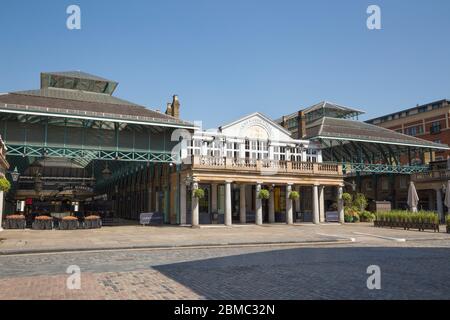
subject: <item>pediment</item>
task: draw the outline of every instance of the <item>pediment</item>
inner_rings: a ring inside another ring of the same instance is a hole
[[[280,141],[287,141],[292,140],[289,131],[288,131],[267,117],[259,113],[255,113],[237,120],[227,125],[220,127],[222,134],[229,136],[252,139]]]

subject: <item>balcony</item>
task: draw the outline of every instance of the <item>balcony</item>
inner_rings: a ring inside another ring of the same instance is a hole
[[[414,182],[431,182],[442,181],[446,181],[450,179],[450,170],[445,169],[442,169],[438,170],[434,170],[426,172],[412,174],[410,179]]]
[[[192,161],[192,170],[210,170],[242,172],[266,175],[284,174],[297,175],[342,176],[342,166],[338,164],[327,163],[300,162],[269,160],[242,159],[219,157],[197,156],[193,156]]]

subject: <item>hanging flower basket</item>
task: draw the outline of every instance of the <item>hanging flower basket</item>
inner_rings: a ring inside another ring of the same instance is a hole
[[[203,189],[199,188],[193,191],[193,194],[195,198],[201,199],[205,197],[205,191]]]
[[[0,191],[7,192],[10,190],[11,186],[10,182],[5,177],[1,177],[0,180]]]
[[[26,225],[25,215],[11,215],[6,217],[5,226],[6,229],[25,229]]]
[[[95,215],[89,215],[91,216],[87,216],[84,221],[84,228],[87,229],[92,229],[101,228],[102,226],[102,221],[100,217]]]
[[[299,198],[300,196],[298,192],[296,191],[291,191],[289,194],[289,199],[294,200],[300,199]]]
[[[32,225],[32,229],[37,230],[52,230],[53,228],[53,218],[48,216],[37,216],[34,221]]]
[[[72,216],[67,216],[61,219],[63,220],[60,221],[59,228],[61,230],[73,230],[78,229],[79,225],[78,219],[76,217]]]
[[[266,189],[261,189],[258,194],[258,198],[261,199],[269,199],[270,197],[270,192]]]

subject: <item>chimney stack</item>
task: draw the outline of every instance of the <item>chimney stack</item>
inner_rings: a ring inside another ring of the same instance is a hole
[[[299,111],[298,114],[298,139],[303,139],[305,136],[306,138],[306,118],[304,112],[305,111]]]
[[[166,109],[165,114],[173,116],[172,115],[173,111],[172,110],[172,105],[171,103],[167,103],[167,105]]]
[[[172,116],[176,118],[179,118],[180,114],[180,103],[177,95],[175,95],[173,96],[172,109]]]
[[[179,113],[180,105],[177,94],[176,96],[174,94],[172,103],[167,103],[166,111],[165,114],[172,116],[176,118],[179,118]]]

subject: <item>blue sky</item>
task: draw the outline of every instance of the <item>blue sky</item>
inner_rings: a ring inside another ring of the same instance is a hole
[[[0,92],[38,88],[40,71],[81,70],[118,81],[117,96],[163,111],[172,94],[179,94],[182,106],[182,118],[189,120],[203,120],[204,126],[208,128],[229,122],[257,110],[274,118],[325,100],[366,110],[365,119],[436,100],[450,97],[450,0],[418,1],[347,0],[343,1],[208,0],[122,1],[92,0],[86,1],[44,0],[40,1],[2,0],[0,6]],[[66,27],[66,7],[71,4],[80,5],[82,14],[82,30],[69,31]],[[382,30],[367,30],[367,7],[371,4],[379,5],[382,13]]]

